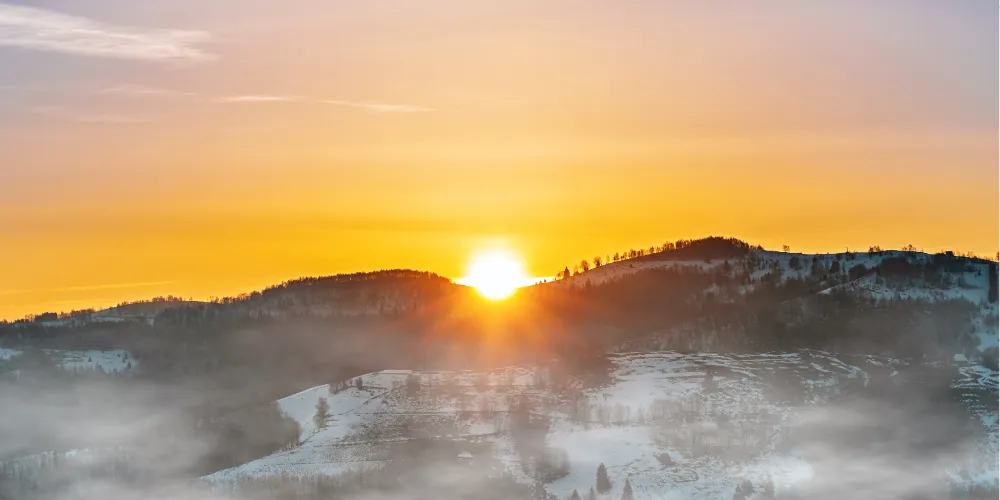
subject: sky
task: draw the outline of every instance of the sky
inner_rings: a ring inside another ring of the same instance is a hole
[[[302,276],[387,268],[416,268],[458,279],[474,254],[499,247],[521,255],[530,274],[547,277],[581,259],[683,238],[723,235],[806,253],[903,246],[996,255],[998,244],[998,9],[995,2],[902,0],[656,2],[383,0],[374,2],[199,0],[142,1],[110,0],[0,1],[0,318],[107,305],[165,294],[196,298],[232,295]]]

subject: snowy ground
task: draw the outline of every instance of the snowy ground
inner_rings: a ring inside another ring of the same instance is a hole
[[[811,481],[816,473],[808,461],[784,452],[780,443],[799,418],[841,393],[865,389],[871,381],[870,369],[896,372],[897,360],[873,357],[839,358],[824,352],[806,351],[785,354],[735,355],[657,353],[615,355],[609,384],[580,392],[538,388],[545,373],[524,367],[481,373],[385,371],[362,376],[363,385],[334,392],[322,385],[279,400],[278,406],[301,425],[302,445],[205,477],[212,482],[225,482],[248,476],[338,474],[366,467],[377,467],[392,459],[393,446],[414,437],[416,427],[422,437],[458,443],[455,460],[496,462],[517,481],[532,484],[532,465],[523,463],[510,430],[508,411],[517,397],[530,400],[536,414],[545,415],[550,423],[544,442],[549,449],[566,451],[568,474],[545,484],[548,492],[565,499],[574,489],[583,494],[593,487],[597,465],[605,463],[613,484],[611,498],[618,498],[627,477],[637,498],[731,499],[736,484],[746,479],[759,486],[772,481],[778,491]],[[995,404],[972,408],[987,436],[973,462],[986,464],[972,480],[996,484],[997,418]],[[977,388],[996,387],[996,372],[967,365],[961,383]],[[319,399],[326,398],[330,409],[325,428],[317,428],[313,421]],[[421,378],[418,391],[406,382],[414,376]],[[574,395],[584,411],[573,411]]]
[[[375,466],[389,459],[392,446],[407,439],[406,434],[397,428],[404,422],[426,429],[426,437],[445,439],[495,442],[496,455],[505,463],[510,463],[511,445],[505,437],[496,434],[506,426],[507,397],[528,391],[533,380],[533,371],[513,368],[489,372],[415,372],[394,370],[373,373],[362,376],[362,389],[353,385],[334,393],[329,385],[315,387],[277,401],[279,408],[300,425],[302,445],[237,467],[221,471],[207,477],[211,481],[230,480],[245,476],[337,474],[362,467]],[[314,419],[319,398],[325,398],[330,406],[324,428],[317,428]],[[410,376],[419,378],[419,389],[413,389],[406,383]],[[480,410],[494,414],[485,418]]]
[[[615,384],[587,393],[590,404],[623,409],[611,411],[611,425],[583,424],[566,420],[559,421],[549,433],[550,446],[566,449],[571,459],[570,474],[547,486],[550,492],[564,499],[574,490],[585,492],[593,486],[598,465],[604,463],[613,482],[611,498],[618,498],[628,477],[637,498],[659,498],[669,494],[679,498],[729,499],[738,483],[746,478],[759,485],[772,480],[779,489],[813,478],[812,468],[801,459],[781,454],[775,448],[783,424],[794,411],[794,405],[776,403],[785,397],[766,394],[764,381],[775,375],[796,380],[802,392],[797,396],[810,403],[820,403],[849,385],[865,386],[866,378],[862,370],[823,353],[741,356],[662,354],[624,355],[616,359]],[[732,445],[739,459],[725,458],[717,452]],[[706,374],[711,369],[716,390],[706,387]],[[651,411],[664,411],[666,415],[653,418]],[[747,446],[735,444],[745,439]]]
[[[117,349],[115,350],[48,350],[44,351],[54,359],[58,365],[69,372],[80,373],[95,371],[102,371],[106,373],[119,373],[131,371],[137,369],[139,365],[138,361],[133,359],[126,350]]]
[[[139,362],[131,357],[127,351],[122,349],[106,350],[60,350],[46,349],[42,351],[52,359],[57,366],[71,373],[85,373],[97,371],[108,373],[122,373],[136,370],[139,366]],[[20,350],[5,348],[0,348],[0,361],[7,361],[23,354]]]
[[[976,467],[968,473],[967,477],[955,477],[955,481],[974,482],[987,485],[997,483],[1000,472],[997,451],[1000,447],[1000,433],[998,427],[998,383],[1000,379],[997,372],[981,366],[970,365],[959,368],[960,378],[951,385],[957,389],[964,389],[969,391],[963,394],[963,401],[981,425],[986,438],[977,442],[978,458],[974,463]]]

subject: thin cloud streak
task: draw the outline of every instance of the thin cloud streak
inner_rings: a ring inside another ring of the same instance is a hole
[[[46,289],[22,289],[0,290],[0,295],[7,295],[33,293],[69,292],[132,288],[164,285],[176,283],[176,281],[170,280],[166,281],[133,282],[91,285],[62,287]]]
[[[323,102],[332,105],[342,106],[362,109],[374,112],[385,113],[403,113],[426,112],[436,111],[431,108],[419,106],[402,104],[395,104],[373,103],[339,100],[328,100]]]
[[[87,114],[69,117],[74,121],[81,123],[93,123],[116,124],[132,124],[149,123],[155,120],[153,117],[141,116],[134,116],[110,114]]]
[[[189,97],[194,96],[194,93],[162,88],[131,84],[123,84],[117,86],[101,89],[94,92],[97,95],[110,95],[132,97],[153,97],[166,98]]]
[[[297,96],[275,95],[239,95],[235,96],[228,96],[219,98],[214,101],[217,103],[223,104],[246,103],[264,103],[287,102],[293,102],[300,101],[301,97]]]
[[[215,58],[199,46],[212,38],[208,33],[198,31],[178,30],[148,29],[110,25],[89,18],[64,14],[50,10],[0,3],[0,46],[55,52],[84,56],[153,61],[202,61]]]
[[[93,113],[70,110],[61,107],[41,106],[33,109],[34,113],[55,118],[81,123],[104,124],[131,124],[148,123],[154,121],[155,117],[149,116],[129,115],[125,115],[102,113]]]

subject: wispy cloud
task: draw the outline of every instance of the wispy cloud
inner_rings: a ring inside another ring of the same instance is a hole
[[[196,94],[176,90],[131,84],[124,84],[106,88],[95,91],[95,94],[102,95],[112,95],[134,97],[173,98],[194,96]]]
[[[377,103],[361,102],[341,100],[325,100],[326,104],[356,108],[362,109],[373,112],[386,113],[403,113],[426,112],[434,111],[434,109],[426,107],[403,104],[393,104]]]
[[[80,123],[109,124],[131,124],[146,123],[154,121],[155,117],[151,116],[114,114],[104,113],[94,113],[83,111],[71,110],[61,107],[42,106],[33,108],[34,113],[47,116]]]
[[[156,119],[150,116],[136,116],[112,114],[82,114],[70,117],[75,121],[82,123],[94,123],[117,124],[128,124],[149,123]]]
[[[264,103],[291,102],[300,101],[301,97],[297,96],[281,95],[258,95],[245,95],[227,96],[216,99],[215,102],[224,104],[243,103]]]
[[[213,59],[200,46],[211,38],[207,32],[180,30],[146,29],[111,25],[88,18],[64,14],[50,10],[0,3],[0,46],[58,52],[86,56],[155,61],[195,61]]]
[[[0,295],[5,295],[35,293],[68,292],[101,290],[114,289],[134,288],[156,286],[176,283],[172,281],[130,282],[92,285],[74,286],[63,287],[44,289],[22,289],[0,290]]]

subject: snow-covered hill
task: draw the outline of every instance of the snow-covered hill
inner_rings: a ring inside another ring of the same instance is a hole
[[[139,369],[139,361],[133,358],[128,351],[121,349],[99,350],[72,350],[42,349],[43,354],[50,359],[55,366],[68,372],[78,374],[94,372],[111,373],[123,373]],[[9,348],[0,348],[0,362],[13,360],[24,353],[20,350]]]
[[[688,271],[712,275],[713,283],[702,291],[705,295],[712,294],[715,300],[732,303],[740,301],[763,286],[774,286],[797,280],[808,284],[806,293],[827,296],[842,293],[876,304],[887,301],[915,301],[936,304],[952,301],[966,302],[976,310],[971,320],[971,343],[981,352],[998,347],[998,302],[990,300],[991,286],[991,266],[995,271],[996,263],[947,254],[930,254],[913,251],[846,252],[835,254],[806,254],[770,251],[751,248],[738,257],[709,259],[676,258],[670,251],[605,264],[543,286],[568,287],[577,289],[611,283],[651,271]]]
[[[575,274],[568,278],[551,282],[558,286],[583,287],[588,283],[596,285],[621,279],[640,272],[659,269],[693,269],[705,272],[716,270],[725,264],[732,266],[732,270],[746,269],[753,280],[759,280],[767,274],[775,274],[778,280],[809,277],[813,263],[826,272],[837,261],[837,273],[847,275],[852,267],[862,266],[867,270],[872,270],[887,260],[900,259],[916,264],[930,264],[936,256],[930,254],[906,251],[848,252],[833,254],[807,254],[751,249],[743,257],[724,259],[680,259],[671,257],[669,253],[652,254],[639,259],[630,259],[609,263]],[[963,261],[962,270],[948,273],[954,275],[954,282],[944,287],[921,286],[913,283],[901,298],[930,299],[961,298],[977,304],[986,298],[988,287],[988,267],[990,263],[957,257]],[[887,287],[876,288],[870,290],[886,299],[896,298],[894,290]],[[869,275],[868,280],[861,281],[861,289],[870,288],[874,281]],[[843,286],[852,291],[851,283],[858,280],[845,278]]]
[[[573,490],[583,493],[593,487],[598,464],[605,464],[612,483],[611,498],[619,498],[627,478],[637,499],[656,498],[731,499],[737,485],[747,479],[760,489],[771,483],[780,492],[838,481],[831,474],[830,456],[818,456],[813,441],[804,446],[794,431],[800,423],[848,418],[878,420],[880,414],[837,414],[831,401],[866,392],[870,385],[892,383],[908,363],[869,356],[845,358],[814,350],[780,354],[736,355],[660,353],[616,355],[606,385],[582,390],[571,382],[553,382],[545,368],[515,367],[487,372],[430,372],[384,371],[361,376],[361,383],[334,392],[329,385],[315,387],[277,401],[281,410],[301,426],[301,445],[205,477],[212,484],[230,484],[249,477],[335,475],[361,470],[377,470],[392,460],[394,447],[416,438],[454,443],[454,462],[495,463],[495,472],[529,485],[537,480],[542,468],[519,447],[516,413],[526,408],[546,425],[541,439],[558,472],[543,481],[545,491],[566,499]],[[980,367],[963,366],[954,387],[978,391],[995,404],[982,404],[983,399],[965,402],[981,430],[947,452],[952,461],[926,473],[930,481],[997,485],[997,373]],[[860,454],[854,457],[836,456],[833,461],[875,462],[892,457]],[[329,414],[321,428],[314,421],[321,397],[329,403]],[[878,472],[891,481],[905,470],[882,463]]]

